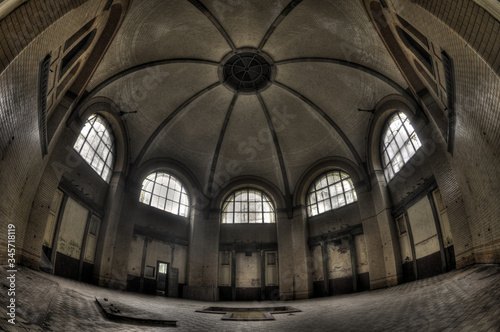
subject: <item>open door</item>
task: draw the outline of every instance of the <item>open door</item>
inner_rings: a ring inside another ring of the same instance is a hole
[[[167,277],[168,265],[167,263],[158,261],[157,268],[157,277],[156,290],[157,294],[162,295],[166,295],[167,281]]]

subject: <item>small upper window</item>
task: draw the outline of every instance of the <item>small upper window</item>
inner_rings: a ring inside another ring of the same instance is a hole
[[[74,148],[81,156],[105,181],[109,181],[114,160],[114,138],[111,132],[111,128],[105,119],[101,116],[97,114],[92,114],[86,122],[74,146]]]
[[[170,213],[186,217],[189,215],[189,197],[182,183],[170,174],[159,172],[149,174],[142,184],[142,189],[140,195],[139,201],[143,203]]]
[[[357,201],[357,196],[351,179],[349,175],[341,171],[331,171],[320,176],[309,189],[307,197],[307,208],[308,216],[313,216],[332,210],[339,208],[343,206]]]
[[[416,134],[414,129],[406,115],[402,112],[396,112],[387,121],[381,142],[381,158],[386,180],[389,181],[399,172],[404,165],[415,153],[421,145],[421,143]]]
[[[247,189],[238,190],[229,195],[223,204],[222,213],[222,223],[275,223],[275,213],[273,204],[268,196],[259,190],[247,188]]]

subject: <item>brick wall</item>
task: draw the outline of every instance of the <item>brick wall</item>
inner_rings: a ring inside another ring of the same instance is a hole
[[[488,59],[492,59],[491,53],[497,53],[500,46],[499,34],[495,32],[499,22],[491,23],[490,16],[481,8],[469,1],[448,2],[430,1],[417,1],[417,3],[425,4],[425,8],[407,1],[395,1],[394,5],[399,14],[422,32],[437,49],[442,48],[452,57],[455,65],[456,93],[457,97],[456,108],[457,119],[454,154],[439,157],[451,164],[451,170],[455,175],[460,195],[455,195],[453,189],[443,195],[444,200],[454,205],[462,204],[465,208],[464,212],[466,216],[457,216],[457,218],[467,218],[467,222],[461,225],[469,228],[473,243],[463,243],[464,247],[461,251],[462,255],[472,254],[476,262],[500,262],[500,204],[498,204],[498,194],[500,187],[500,160],[499,156],[500,146],[500,79],[498,72],[499,59],[497,54],[494,66]],[[444,184],[452,174],[444,167],[436,167],[434,171],[440,173]],[[467,38],[461,36],[464,29],[466,34]],[[437,15],[430,15],[428,10]],[[490,30],[484,27],[493,26]]]
[[[0,21],[0,73],[38,36],[52,24],[72,10],[89,1],[90,0],[30,0],[18,7],[12,12]]]
[[[438,0],[414,0],[413,2],[420,6],[436,17],[455,32],[473,49],[480,55],[497,74],[500,74],[500,22],[478,4],[471,0],[444,1]]]
[[[96,12],[102,4],[100,0],[86,2],[81,6],[69,12],[63,17],[44,30],[26,47],[17,49],[14,60],[0,74],[0,122],[2,126],[0,132],[0,188],[2,188],[2,199],[0,203],[0,229],[5,230],[8,224],[12,223],[16,225],[17,231],[16,256],[20,258],[28,219],[35,194],[48,158],[42,159],[39,136],[37,92],[38,88],[38,70],[39,64],[46,54],[60,45],[89,20],[86,16],[89,12]],[[6,257],[5,253],[6,240],[5,236],[0,236],[0,263],[5,263]],[[5,30],[3,35],[0,40],[5,40]],[[43,237],[43,233],[36,236]],[[23,10],[20,6],[17,10]]]

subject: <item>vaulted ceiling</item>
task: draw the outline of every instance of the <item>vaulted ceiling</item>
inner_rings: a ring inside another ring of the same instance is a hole
[[[153,0],[133,2],[120,29],[87,88],[91,96],[108,97],[125,112],[138,111],[123,116],[129,137],[129,162],[137,166],[151,158],[166,157],[180,161],[197,176],[200,183],[211,191],[216,190],[218,184],[213,182],[213,175],[230,167],[237,170],[234,175],[255,175],[272,182],[286,195],[292,192],[300,176],[311,164],[326,157],[340,156],[359,164],[366,160],[366,137],[371,113],[360,111],[373,109],[378,101],[390,94],[402,94],[407,85],[371,23],[360,1],[321,0],[287,1],[254,0],[244,1]],[[271,82],[265,89],[247,93],[237,92],[226,84],[220,72],[226,58],[247,51],[268,57],[272,70]]]

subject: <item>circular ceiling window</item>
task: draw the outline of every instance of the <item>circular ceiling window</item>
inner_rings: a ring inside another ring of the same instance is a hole
[[[272,80],[274,67],[270,58],[264,54],[250,51],[243,51],[235,54],[233,53],[228,54],[222,62],[222,70],[220,73],[220,77],[223,84],[235,92],[246,93],[253,93],[261,91],[266,88]]]

